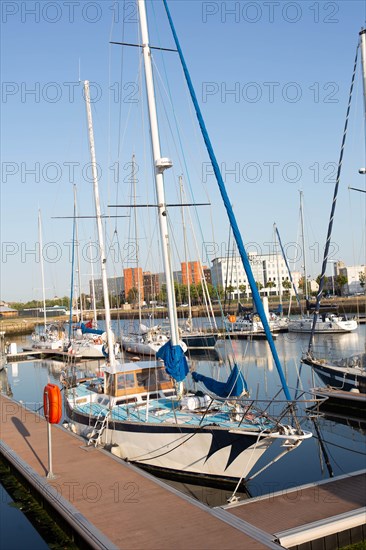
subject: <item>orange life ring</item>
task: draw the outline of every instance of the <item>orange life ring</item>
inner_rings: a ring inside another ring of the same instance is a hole
[[[43,400],[44,411],[44,415],[47,421],[52,424],[56,424],[60,422],[62,415],[62,403],[61,394],[60,390],[58,386],[54,384],[47,384],[44,389]]]
[[[228,319],[230,323],[235,323],[236,321],[236,316],[234,315],[230,315],[229,314]]]

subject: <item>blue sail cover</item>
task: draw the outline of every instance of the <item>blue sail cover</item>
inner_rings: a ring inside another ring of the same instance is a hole
[[[192,376],[195,382],[202,381],[207,388],[207,389],[215,394],[220,397],[238,397],[242,395],[244,391],[247,391],[247,385],[245,380],[242,374],[239,370],[236,364],[235,364],[226,382],[220,382],[212,378],[203,375],[196,372],[192,372]]]
[[[180,382],[184,380],[189,370],[187,360],[182,349],[180,345],[173,346],[170,340],[160,348],[156,354],[156,357],[163,360],[165,365],[165,368],[168,374],[177,381]]]
[[[83,334],[92,334],[101,335],[106,331],[91,328],[87,327],[84,323],[80,323],[80,327]]]

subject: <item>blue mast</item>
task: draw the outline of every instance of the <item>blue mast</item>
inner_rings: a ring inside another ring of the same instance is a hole
[[[250,265],[249,261],[236,220],[225,186],[215,154],[206,128],[193,85],[183,54],[175,29],[166,0],[163,0],[169,22],[175,42],[192,100],[195,108],[196,114],[206,146],[214,171],[220,191],[239,251],[252,293],[256,309],[261,319],[264,329],[272,354],[282,385],[285,396],[288,401],[292,401],[290,394],[270,329]]]

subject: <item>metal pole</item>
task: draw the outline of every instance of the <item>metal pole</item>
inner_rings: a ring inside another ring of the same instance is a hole
[[[51,425],[47,420],[47,424],[48,428],[47,430],[48,438],[48,471],[47,478],[49,479],[53,479],[56,477],[53,473],[52,468],[52,448],[51,429]]]
[[[45,411],[45,415],[47,423],[47,428],[48,450],[48,469],[47,478],[50,479],[54,479],[55,477],[52,470],[52,446],[51,429],[51,425],[48,419],[49,417],[49,410],[50,406],[48,396],[47,394],[47,411]]]

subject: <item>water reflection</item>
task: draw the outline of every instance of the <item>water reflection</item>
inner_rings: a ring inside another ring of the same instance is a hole
[[[221,359],[207,361],[205,357],[192,358],[190,362],[192,368],[210,376],[223,380],[227,379],[228,370],[224,359],[229,358],[242,366],[252,397],[265,400],[272,399],[280,390],[279,378],[273,364],[268,344],[264,341],[236,340],[231,341],[225,340],[218,343],[218,349]],[[257,496],[273,491],[285,490],[290,487],[329,478],[329,472],[324,463],[324,457],[320,447],[317,434],[312,438],[302,443],[299,449],[295,450],[248,482],[246,490],[241,491],[240,498],[245,499],[248,495]],[[334,476],[365,468],[366,429],[364,420],[352,411],[348,410],[342,412],[326,411],[318,420],[320,435],[324,442]],[[33,410],[42,405],[43,388],[49,382],[60,385],[60,374],[65,367],[62,362],[52,361],[34,361],[18,364],[9,364],[5,370],[6,378],[0,378],[1,392],[11,392],[16,400],[26,402]],[[300,392],[321,384],[311,367],[300,363],[301,354],[308,346],[308,336],[291,333],[277,335],[276,345],[291,393]],[[354,334],[317,336],[316,341],[335,353],[347,355],[362,350],[365,342],[366,326],[362,324]],[[169,481],[173,486],[211,506],[222,504],[231,496],[231,492],[184,483]],[[102,362],[96,360],[86,362],[76,368],[79,375],[100,374]],[[256,465],[256,469],[251,476],[261,469],[279,451],[275,443]],[[315,433],[312,421],[305,415],[305,411],[300,411],[302,418],[302,427]],[[284,402],[277,407],[283,408]]]

